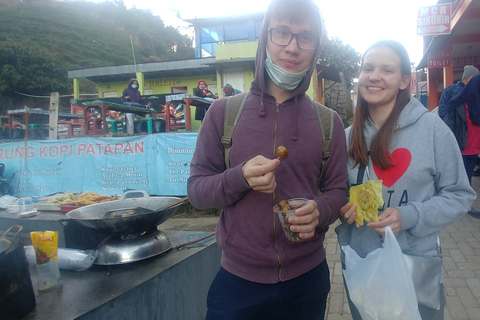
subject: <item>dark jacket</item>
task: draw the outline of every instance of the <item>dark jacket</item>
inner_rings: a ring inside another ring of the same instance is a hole
[[[464,150],[467,142],[468,132],[465,104],[462,103],[455,109],[445,114],[443,120],[452,131],[462,152]]]
[[[306,94],[320,49],[315,53],[310,70],[305,78],[293,92],[294,97],[277,105],[275,98],[266,91],[267,82],[264,67],[267,33],[271,12],[267,11],[260,36],[256,62],[256,76],[233,134],[230,155],[230,168],[226,169],[222,141],[226,98],[215,100],[206,115],[198,135],[197,142],[190,168],[191,172],[187,186],[189,200],[197,208],[223,207],[217,227],[216,234],[217,243],[222,250],[221,266],[234,275],[253,282],[270,284],[295,278],[311,270],[324,261],[326,255],[323,243],[329,225],[338,219],[340,209],[347,201],[346,139],[341,118],[336,114],[330,156],[326,163],[325,192],[323,196],[317,195],[317,184],[321,168],[323,143],[312,99]],[[300,197],[316,200],[320,216],[316,234],[311,238],[299,244],[290,243],[283,232],[279,219],[271,210],[278,200]],[[255,191],[249,186],[242,174],[242,167],[246,161],[258,155],[271,159],[277,157],[276,148],[281,145],[286,146],[289,155],[276,170],[276,190],[274,195]]]
[[[132,102],[140,104],[142,101],[141,94],[137,87],[137,89],[133,89],[132,86],[133,82],[135,81],[139,82],[135,78],[131,78],[128,83],[128,87],[124,89],[122,94],[121,101],[128,102]],[[129,95],[130,99],[125,98]]]
[[[443,119],[445,116],[447,112],[448,107],[447,105],[449,101],[461,91],[462,91],[465,86],[460,80],[456,83],[446,87],[443,91],[441,95],[438,107],[438,112],[439,116]]]
[[[208,108],[196,107],[195,114],[195,120],[199,120],[202,121],[205,116],[206,112]],[[207,97],[207,96],[203,94],[203,93],[200,89],[196,88],[194,88],[193,91],[193,95],[204,98]],[[206,90],[210,92],[212,91]]]
[[[459,92],[448,101],[447,106],[447,111],[456,109],[461,104],[467,103],[468,107],[469,116],[472,123],[476,125],[480,125],[480,74],[478,74],[471,78],[471,80]]]

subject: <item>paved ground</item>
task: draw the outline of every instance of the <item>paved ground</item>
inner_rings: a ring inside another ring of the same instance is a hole
[[[445,320],[480,320],[480,219],[475,219],[467,215],[441,232],[441,238],[443,254],[444,283],[447,301],[445,313]],[[332,286],[328,302],[326,320],[346,320],[351,318],[344,288],[341,270],[339,247],[333,225],[327,234],[325,244],[331,275]],[[212,217],[208,218],[185,218],[179,219],[171,218],[161,225],[161,229],[168,229],[202,231],[213,231],[218,218]],[[474,177],[472,182],[475,190],[480,196],[480,177]],[[480,210],[480,198],[474,204],[475,209]]]

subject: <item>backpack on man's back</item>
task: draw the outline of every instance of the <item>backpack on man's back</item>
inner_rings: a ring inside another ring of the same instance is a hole
[[[222,144],[225,149],[225,162],[227,170],[230,166],[229,155],[232,142],[232,136],[243,109],[246,100],[248,96],[248,92],[228,97],[226,102],[224,120],[224,133],[222,139]],[[320,192],[323,192],[323,181],[325,170],[325,163],[328,159],[330,155],[330,147],[333,134],[334,124],[334,111],[314,101],[317,116],[322,136],[323,144],[322,161],[321,172],[319,178],[319,188]]]

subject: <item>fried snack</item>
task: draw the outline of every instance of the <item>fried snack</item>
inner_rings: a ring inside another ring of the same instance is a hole
[[[287,200],[283,199],[278,202],[278,206],[279,206],[282,212],[282,214],[285,218],[286,214],[286,210],[287,211],[291,210],[291,207]]]
[[[117,200],[120,198],[116,195],[113,196],[101,195],[96,192],[94,192],[86,191],[86,192],[79,195],[75,203],[76,206],[83,206],[90,205],[98,203],[102,203]]]
[[[373,221],[379,221],[378,216],[378,208],[384,204],[382,196],[382,180],[369,180],[364,183],[360,185],[351,187],[350,190],[350,204],[356,204],[356,216],[355,221],[360,225],[364,225],[364,220],[368,222]]]
[[[289,211],[290,211],[297,208],[292,208],[292,207],[288,201],[288,200],[283,199],[278,202],[278,206],[281,211],[282,212],[278,212],[283,216],[279,217],[282,223],[285,234],[288,240],[295,243],[303,241],[304,240],[299,237],[299,232],[292,232],[290,229],[291,225],[288,220],[289,216],[287,215]]]
[[[277,149],[277,153],[278,159],[286,159],[288,157],[288,153],[287,149],[283,146],[279,146]]]
[[[67,192],[66,194],[59,196],[54,197],[48,200],[47,203],[55,204],[59,204],[63,203],[72,202],[76,201],[77,196],[75,195],[71,192]]]

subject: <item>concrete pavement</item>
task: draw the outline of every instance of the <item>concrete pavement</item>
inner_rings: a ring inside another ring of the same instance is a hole
[[[467,214],[460,220],[441,231],[441,240],[443,253],[444,283],[446,298],[445,320],[480,320],[480,219],[476,219]],[[328,264],[330,268],[331,280],[331,290],[328,298],[326,320],[343,320],[352,319],[349,309],[344,288],[341,268],[340,253],[336,235],[334,229],[338,222],[329,229],[326,236],[325,243]],[[218,217],[208,217],[206,218],[184,218],[178,219],[172,218],[163,223],[159,228],[166,229],[196,231],[214,231]],[[480,177],[473,177],[472,183],[476,192],[480,195]],[[474,208],[480,211],[480,198],[474,202]]]

